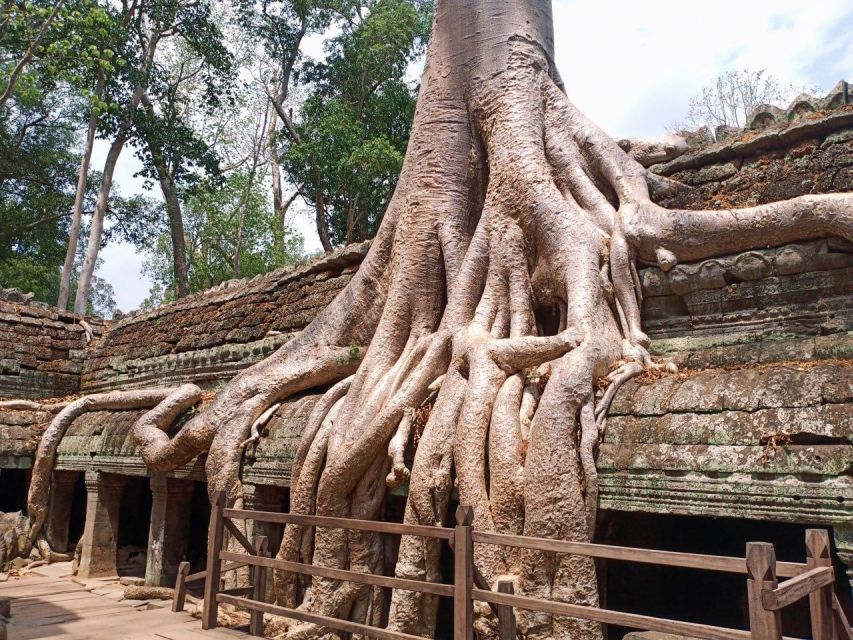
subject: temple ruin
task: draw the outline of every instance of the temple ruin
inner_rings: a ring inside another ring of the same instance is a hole
[[[740,552],[742,539],[774,535],[781,553],[801,553],[802,531],[808,526],[832,528],[837,574],[853,580],[853,289],[853,247],[841,240],[823,239],[675,266],[668,274],[653,266],[641,268],[644,327],[652,339],[652,354],[672,357],[680,373],[642,376],[623,385],[611,407],[597,461],[600,491],[597,541],[713,553]],[[191,381],[212,393],[240,370],[272,353],[306,325],[345,286],[367,252],[366,244],[346,247],[305,265],[223,285],[168,305],[109,321],[66,313],[10,290],[0,291],[0,400],[43,400],[113,390],[139,389]],[[129,432],[141,411],[92,411],[75,420],[60,444],[51,489],[46,535],[54,551],[77,551],[78,575],[91,577],[136,572],[151,586],[173,586],[179,562],[189,560],[195,571],[204,567],[208,506],[203,459],[165,475],[148,471]],[[799,98],[786,110],[762,106],[744,129],[689,136],[686,148],[646,148],[625,140],[622,147],[644,156],[654,173],[689,186],[675,189],[666,180],[652,197],[665,206],[699,209],[756,205],[806,194],[853,191],[853,96],[844,81],[822,100]],[[284,402],[265,426],[259,442],[246,445],[242,467],[245,509],[287,511],[290,467],[304,423],[319,395],[303,394]],[[0,408],[0,513],[25,509],[28,474],[40,433],[52,415],[48,407]],[[616,562],[603,573],[603,598],[617,602],[659,580],[652,569],[627,574]],[[689,613],[702,603],[680,601],[677,579],[648,606]],[[385,518],[401,519],[405,485],[386,497]],[[282,532],[276,524],[249,532],[268,536],[274,553]],[[558,314],[537,316],[542,335],[553,335]],[[708,584],[725,598],[725,580]]]

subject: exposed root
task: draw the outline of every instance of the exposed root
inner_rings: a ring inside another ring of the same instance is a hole
[[[0,401],[0,410],[33,411],[39,411],[56,412],[66,407],[70,402],[41,403],[43,402],[23,400],[9,400],[7,401]]]
[[[53,419],[41,437],[36,453],[28,496],[28,513],[31,523],[28,534],[27,554],[32,546],[41,530],[47,515],[48,494],[57,448],[65,432],[77,417],[90,411],[145,409],[155,406],[169,397],[174,391],[167,389],[146,390],[122,392],[118,391],[86,396],[67,404]]]
[[[262,413],[252,424],[250,431],[250,437],[240,443],[239,448],[242,450],[250,444],[257,444],[261,437],[260,431],[274,414],[282,404],[278,402],[273,404]]]

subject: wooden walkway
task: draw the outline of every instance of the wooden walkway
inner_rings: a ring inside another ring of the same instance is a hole
[[[50,565],[19,578],[0,583],[0,598],[10,598],[12,616],[8,629],[9,640],[35,640],[46,638],[53,640],[168,640],[231,640],[250,637],[245,633],[221,628],[203,632],[199,620],[186,613],[173,613],[170,608],[171,601],[159,601],[154,605],[145,602],[120,600],[123,593],[116,583],[105,582],[100,586],[91,582],[85,586],[70,579],[70,567],[65,569],[60,565]]]

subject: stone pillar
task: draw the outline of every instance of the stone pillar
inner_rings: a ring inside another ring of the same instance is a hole
[[[248,510],[267,511],[281,513],[283,509],[286,488],[281,487],[265,485],[243,484],[244,496],[244,508]],[[257,536],[263,535],[267,536],[270,555],[275,558],[281,542],[281,534],[282,524],[248,521],[247,526],[247,533],[251,542],[255,543]],[[266,586],[266,602],[274,602],[274,580],[268,580]]]
[[[124,476],[93,471],[85,471],[85,480],[87,495],[87,505],[84,531],[80,546],[81,548],[78,576],[85,578],[116,575],[116,561],[119,520],[122,492],[126,480]]]
[[[72,503],[75,487],[79,473],[75,471],[53,471],[49,495],[49,505],[46,525],[45,526],[46,538],[52,549],[57,552],[63,553],[68,551],[68,537]]]
[[[853,525],[838,525],[833,528],[835,545],[838,557],[847,568],[847,577],[853,591]],[[848,598],[853,594],[848,593]]]
[[[152,497],[151,519],[148,544],[145,579],[146,585],[170,587],[174,586],[179,563],[185,558],[191,513],[191,506],[194,484],[192,480],[169,478],[162,473],[155,473],[149,478]]]

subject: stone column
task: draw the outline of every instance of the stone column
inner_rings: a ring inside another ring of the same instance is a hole
[[[126,480],[124,476],[93,471],[85,471],[85,480],[87,495],[87,505],[85,525],[81,545],[80,562],[77,575],[84,578],[116,575],[116,560],[119,520],[122,492]]]
[[[60,553],[68,552],[68,537],[73,495],[79,472],[73,471],[61,471],[55,470],[52,475],[49,496],[49,506],[45,531],[47,540],[53,550]]]
[[[286,488],[266,485],[243,484],[244,496],[244,508],[248,510],[267,511],[279,513],[283,511]],[[247,533],[251,542],[255,543],[257,536],[264,535],[268,537],[268,548],[271,556],[275,557],[280,545],[282,524],[248,521],[247,526]],[[268,579],[266,587],[266,602],[274,602],[274,580]]]
[[[174,586],[179,564],[185,557],[191,512],[191,506],[194,484],[192,480],[169,478],[162,473],[154,473],[150,478],[150,486],[152,494],[152,504],[145,579],[146,585],[170,587]]]

